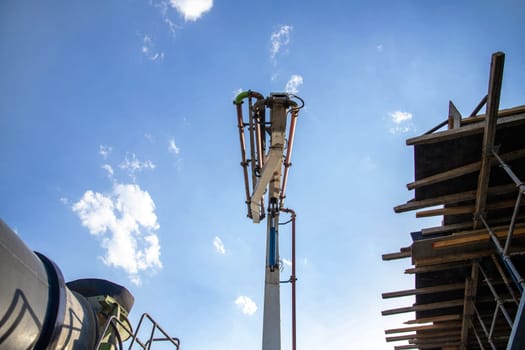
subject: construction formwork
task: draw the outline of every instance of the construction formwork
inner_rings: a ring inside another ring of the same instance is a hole
[[[411,233],[413,243],[397,252],[383,255],[383,260],[410,258],[413,266],[404,272],[415,276],[415,289],[383,293],[383,299],[415,296],[415,303],[409,306],[382,311],[384,316],[414,312],[415,317],[399,328],[385,330],[386,342],[391,342],[395,349],[525,349],[525,299],[523,295],[525,283],[525,216],[519,212],[524,207],[525,179],[525,106],[500,110],[499,105],[505,55],[499,52],[492,55],[488,93],[468,116],[462,116],[451,101],[447,120],[426,133],[405,142],[414,149],[414,181],[406,186],[415,193],[413,199],[393,209],[398,213],[417,210],[416,217],[442,216],[442,225]],[[486,105],[486,114],[479,113]]]

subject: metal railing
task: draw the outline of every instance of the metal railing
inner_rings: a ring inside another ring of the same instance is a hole
[[[102,350],[104,335],[112,328],[113,328],[117,343],[117,348],[121,350],[125,349],[120,332],[122,330],[129,335],[130,344],[127,348],[128,350],[139,347],[144,350],[151,350],[154,343],[159,342],[169,342],[175,349],[180,350],[180,339],[169,335],[148,313],[143,313],[140,319],[135,332],[132,331],[128,325],[120,320],[114,315],[108,318],[103,329],[101,336],[96,345],[94,350]],[[151,330],[146,340],[139,339],[139,333],[143,325],[143,321],[147,319],[151,324]],[[156,332],[160,332],[163,335],[160,337],[156,337]]]

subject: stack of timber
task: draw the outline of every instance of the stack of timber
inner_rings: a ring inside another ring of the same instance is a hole
[[[413,296],[416,302],[410,306],[382,311],[383,316],[413,312],[415,316],[402,327],[386,330],[386,342],[393,342],[394,349],[525,349],[525,319],[523,291],[525,284],[521,276],[525,276],[525,200],[521,200],[525,190],[525,142],[525,106],[498,110],[503,72],[504,53],[493,54],[488,93],[470,115],[463,117],[451,101],[448,119],[427,133],[406,141],[414,150],[415,180],[406,186],[415,193],[413,199],[394,208],[396,213],[415,211],[417,217],[442,216],[442,225],[411,233],[413,243],[397,252],[383,255],[383,260],[410,258],[413,266],[404,272],[415,276],[415,289],[383,293],[383,299]],[[479,113],[486,105],[486,114]],[[447,125],[447,130],[439,130]]]

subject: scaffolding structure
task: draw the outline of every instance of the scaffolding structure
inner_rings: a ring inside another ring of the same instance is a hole
[[[406,140],[407,145],[414,146],[415,180],[406,186],[414,192],[414,199],[394,208],[396,213],[418,210],[416,217],[443,216],[442,225],[411,233],[413,243],[397,252],[383,255],[383,260],[410,258],[413,266],[404,272],[415,276],[415,289],[383,293],[383,299],[415,296],[415,303],[409,306],[381,311],[384,316],[414,312],[415,318],[407,321],[403,327],[385,330],[386,342],[394,342],[394,349],[525,349],[525,279],[525,215],[519,213],[525,203],[522,199],[525,190],[525,106],[499,110],[505,54],[498,52],[492,55],[488,93],[468,116],[464,117],[450,101],[448,119],[425,134]],[[485,105],[486,114],[478,114]],[[447,125],[448,130],[439,130]]]

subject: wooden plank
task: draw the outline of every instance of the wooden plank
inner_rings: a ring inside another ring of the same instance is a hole
[[[500,110],[498,113],[498,118],[506,117],[514,115],[519,114],[525,113],[525,105],[520,105],[522,106],[518,106],[506,109]],[[467,124],[478,123],[484,121],[486,117],[486,114],[481,114],[483,115],[473,116],[469,117],[462,120],[462,124]]]
[[[458,193],[437,197],[427,199],[418,201],[412,200],[404,204],[394,207],[394,211],[398,213],[429,207],[445,204],[451,204],[460,202],[464,201],[473,200],[476,198],[476,192],[474,189],[473,191],[469,191]],[[488,193],[490,195],[499,195],[508,193],[512,192],[516,190],[516,187],[513,183],[508,185],[497,186],[489,188]]]
[[[469,116],[471,119],[471,117],[475,117],[479,112],[484,105],[485,105],[487,101],[488,95],[485,95],[482,99],[474,109]]]
[[[418,288],[399,291],[392,292],[382,293],[382,298],[384,299],[401,297],[413,295],[417,295],[433,293],[447,291],[462,289],[464,288],[464,283],[456,283],[454,284],[449,284],[430,287]]]
[[[465,222],[456,224],[445,225],[429,228],[425,228],[421,230],[422,236],[453,231],[463,229],[469,228],[473,225],[469,222]],[[506,217],[504,216],[498,217],[500,218],[490,220],[490,226],[511,222],[511,218],[510,215]],[[483,233],[488,232],[484,227],[476,230],[469,230],[461,232],[456,232],[452,235],[466,234],[479,233]],[[525,215],[518,215],[517,218],[518,221],[525,219]],[[508,230],[508,226],[499,226],[495,228],[501,229],[503,228]]]
[[[472,222],[463,222],[461,223],[453,224],[449,225],[445,225],[434,227],[429,228],[425,228],[421,230],[422,235],[429,235],[441,233],[454,231],[471,227],[472,226]]]
[[[432,244],[433,248],[444,248],[461,245],[470,244],[485,241],[490,241],[490,236],[486,229],[484,233],[466,234],[456,235],[456,234],[449,236],[446,240],[440,241],[435,242]],[[493,231],[498,238],[503,238],[507,237],[508,232],[508,228],[501,229],[493,229]],[[514,228],[514,235],[516,236],[525,235],[525,227]]]
[[[483,126],[478,123],[471,123],[473,124],[462,126],[461,128],[441,131],[431,134],[410,138],[406,140],[406,145],[431,144],[454,139],[466,136],[484,133],[483,132]],[[497,125],[501,127],[509,127],[517,123],[523,123],[525,120],[525,112],[506,117],[498,118]]]
[[[501,52],[496,52],[492,57],[487,104],[487,117],[485,122],[482,149],[482,154],[481,167],[478,179],[478,183],[476,199],[476,205],[474,217],[474,228],[478,228],[481,224],[479,216],[485,214],[486,198],[487,200],[490,175],[491,171],[491,160],[493,157],[492,153],[493,149],[497,126],[498,114],[503,74],[505,55]]]
[[[475,302],[478,288],[477,289],[478,283],[479,269],[477,263],[473,263],[471,271],[471,276],[466,279],[465,284],[464,302],[463,315],[461,329],[461,341],[462,347],[466,348],[468,344],[468,335],[469,329],[471,325],[471,320],[474,313],[473,306]]]
[[[453,215],[470,214],[474,213],[475,208],[474,204],[470,206],[452,207],[433,209],[416,212],[416,216],[417,218],[437,216],[444,215]],[[516,201],[514,200],[507,200],[503,201],[492,203],[487,204],[487,210],[503,209],[514,208]],[[525,206],[525,201],[521,202],[521,206]]]
[[[401,251],[399,252],[390,253],[384,254],[382,255],[382,259],[383,261],[387,261],[411,257],[411,248],[409,247],[404,247],[406,248],[401,248]]]
[[[459,299],[455,300],[448,301],[423,304],[415,305],[411,306],[392,309],[382,311],[382,316],[418,311],[425,311],[445,308],[458,306],[463,305],[463,299]]]
[[[481,161],[478,161],[440,173],[409,183],[405,186],[410,190],[437,183],[475,172],[481,170]],[[510,152],[501,155],[501,158],[506,162],[525,157],[525,149],[521,149]],[[499,162],[495,159],[490,159],[491,166],[498,166]]]
[[[465,266],[470,265],[470,262],[454,262],[456,263],[452,263],[436,265],[425,266],[410,268],[406,269],[404,273],[407,274],[425,273],[428,272],[440,271],[454,269],[461,268]]]
[[[460,127],[461,125],[461,118],[462,120],[461,114],[451,100],[450,102],[449,100],[449,105],[448,124],[448,128],[451,129],[455,129]]]
[[[451,314],[453,315],[447,315],[437,316],[422,318],[415,319],[413,320],[405,321],[404,324],[418,324],[434,322],[434,323],[439,322],[454,321],[461,320],[461,315],[457,314],[455,315]]]
[[[462,324],[459,322],[443,322],[436,324],[430,325],[416,326],[400,328],[392,329],[385,330],[385,334],[393,334],[409,332],[415,331],[419,332],[424,331],[429,331],[446,329],[459,327]]]
[[[399,350],[420,349],[429,349],[436,348],[444,350],[458,350],[459,342],[444,342],[442,343],[424,344],[413,344],[397,346],[394,347],[395,350]]]
[[[416,262],[416,266],[421,266],[441,264],[460,261],[464,261],[484,257],[489,256],[497,252],[495,248],[493,249],[484,250],[473,252],[443,256],[428,258],[420,259]]]

